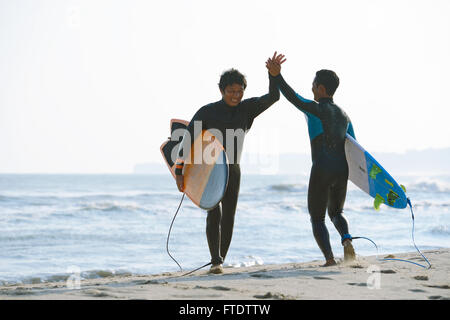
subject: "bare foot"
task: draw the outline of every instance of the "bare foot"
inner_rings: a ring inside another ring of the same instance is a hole
[[[214,274],[220,274],[224,273],[224,272],[223,268],[221,264],[217,265],[212,265],[209,271],[209,273]]]
[[[335,258],[326,260],[326,262],[323,266],[322,264],[322,267],[334,266],[337,265],[336,261],[333,259]]]
[[[352,261],[356,260],[356,257],[354,249],[352,243],[350,239],[346,239],[343,243],[344,249],[344,261]]]

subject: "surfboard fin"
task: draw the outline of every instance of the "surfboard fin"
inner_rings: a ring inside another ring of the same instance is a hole
[[[378,194],[376,194],[376,196],[374,200],[374,206],[375,210],[379,211],[378,210],[380,209],[380,205],[385,202],[384,198]]]

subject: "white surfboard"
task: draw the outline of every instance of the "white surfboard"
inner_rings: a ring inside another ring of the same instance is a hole
[[[374,204],[375,209],[378,209],[380,204],[383,203],[394,208],[404,208],[408,205],[404,187],[398,184],[386,170],[354,139],[347,133],[345,144],[345,152],[349,169],[349,179],[357,186],[375,199]]]

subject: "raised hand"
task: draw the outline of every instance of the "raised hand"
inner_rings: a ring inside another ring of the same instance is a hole
[[[284,55],[282,54],[278,54],[278,56],[276,51],[271,59],[270,57],[266,62],[266,67],[271,75],[274,76],[276,76],[280,74],[281,70],[281,64],[285,62],[286,60]]]

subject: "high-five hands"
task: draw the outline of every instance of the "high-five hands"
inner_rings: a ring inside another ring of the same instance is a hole
[[[276,51],[271,59],[270,57],[266,62],[266,67],[268,70],[270,74],[270,75],[275,76],[279,75],[281,71],[281,64],[285,62],[286,60],[284,55],[282,54],[278,54],[278,56]]]

